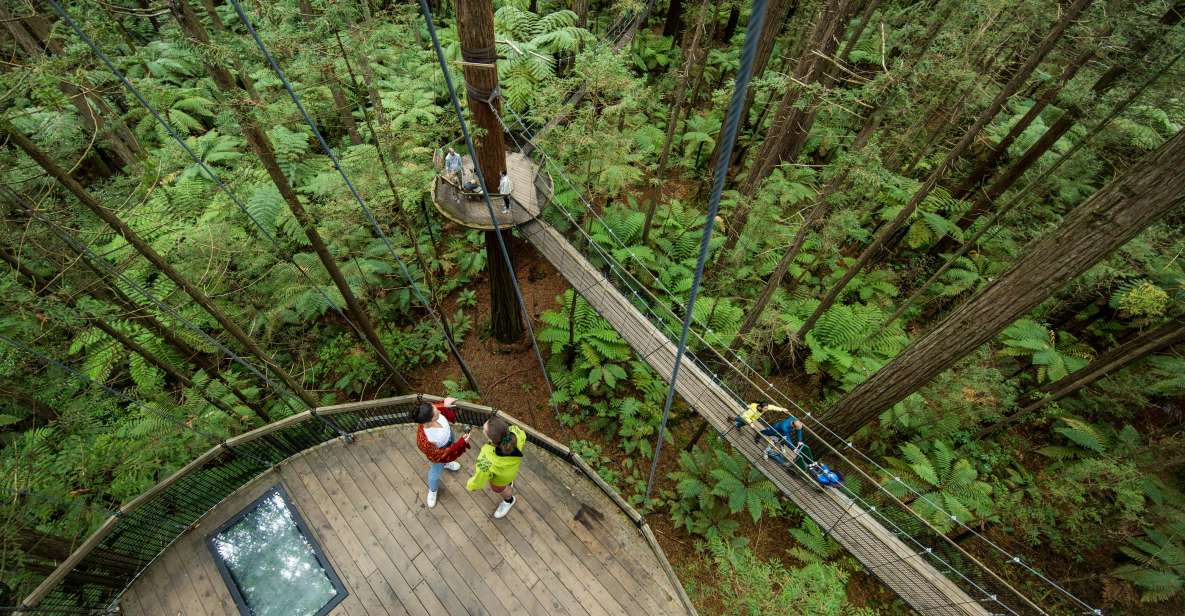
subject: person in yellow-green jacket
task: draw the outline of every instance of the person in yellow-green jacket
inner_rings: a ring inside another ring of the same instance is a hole
[[[516,498],[513,492],[513,483],[519,471],[523,457],[523,449],[527,440],[525,432],[518,426],[511,425],[505,420],[499,417],[492,417],[483,426],[482,430],[489,441],[481,447],[476,460],[474,474],[466,484],[467,491],[481,490],[488,482],[493,492],[503,497],[494,513],[494,517],[498,519],[505,517],[516,502]]]
[[[788,409],[779,406],[773,405],[766,401],[750,403],[742,413],[734,417],[735,426],[739,428],[757,423],[767,411],[772,411],[784,413],[789,413]]]

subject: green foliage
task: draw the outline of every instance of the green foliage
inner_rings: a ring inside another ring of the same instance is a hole
[[[776,489],[757,469],[738,454],[729,452],[718,444],[711,447],[679,452],[679,469],[668,477],[676,483],[675,496],[670,506],[671,515],[676,526],[706,537],[718,537],[731,540],[740,524],[731,516],[746,511],[755,523],[766,513],[777,513],[780,509]]]
[[[900,447],[903,458],[887,457],[889,473],[882,476],[882,485],[892,494],[908,503],[915,513],[924,518],[940,531],[947,532],[958,528],[959,523],[965,524],[993,516],[992,489],[988,483],[979,480],[977,471],[966,458],[961,458],[944,441],[935,441],[924,449],[913,443],[906,443]]]
[[[842,552],[842,548],[835,540],[828,536],[820,526],[808,517],[804,517],[802,524],[796,528],[790,528],[788,532],[797,544],[790,548],[790,552],[795,558],[804,563],[824,563],[833,559]]]
[[[1110,301],[1111,307],[1119,310],[1121,316],[1138,319],[1154,319],[1164,315],[1169,301],[1168,293],[1148,280],[1138,281],[1128,282],[1120,286],[1112,295]]]
[[[1087,351],[1071,336],[1063,332],[1055,337],[1051,331],[1037,322],[1027,319],[1021,319],[1004,330],[1001,335],[1004,347],[1000,352],[1004,356],[1026,357],[1037,369],[1037,382],[1056,381],[1089,363]]]
[[[715,536],[707,541],[707,549],[710,559],[706,578],[711,580],[710,585],[694,588],[694,595],[700,603],[709,602],[718,608],[712,612],[732,616],[761,616],[810,614],[824,616],[871,616],[876,612],[852,606],[847,599],[848,574],[838,567],[820,562],[811,562],[800,568],[792,569],[775,560],[762,560],[745,547],[732,545]]]
[[[1166,601],[1179,595],[1185,588],[1185,542],[1181,541],[1185,533],[1185,516],[1178,510],[1166,509],[1167,519],[1155,527],[1148,527],[1142,536],[1132,537],[1119,550],[1132,561],[1116,568],[1111,575],[1134,584],[1141,592],[1140,601],[1145,602],[1155,602]]]

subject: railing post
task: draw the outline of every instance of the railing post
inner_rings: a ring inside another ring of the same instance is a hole
[[[334,421],[331,418],[323,416],[317,412],[317,408],[310,408],[309,412],[312,417],[335,432],[345,443],[353,443],[354,439],[353,435],[345,431]]]

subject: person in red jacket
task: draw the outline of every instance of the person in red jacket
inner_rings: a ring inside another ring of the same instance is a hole
[[[456,421],[455,410],[456,399],[451,397],[435,403],[421,402],[412,412],[413,420],[419,424],[416,433],[416,445],[429,461],[427,505],[430,509],[436,505],[441,475],[445,469],[454,472],[460,470],[461,466],[456,460],[469,448],[470,431],[466,430],[459,438],[455,438],[451,424]]]

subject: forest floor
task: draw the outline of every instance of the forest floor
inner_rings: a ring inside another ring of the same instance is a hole
[[[512,345],[501,344],[488,335],[490,307],[489,283],[483,275],[467,287],[477,291],[477,305],[469,310],[474,327],[459,348],[481,388],[481,403],[505,411],[562,443],[585,440],[600,447],[605,457],[624,477],[629,473],[623,462],[631,457],[643,460],[643,476],[648,472],[649,462],[621,451],[610,437],[580,424],[569,427],[562,424],[549,404],[549,390],[528,340]],[[557,299],[569,286],[564,278],[526,241],[505,235],[514,258],[522,292],[537,331],[543,326],[538,317],[543,311],[558,309]],[[695,545],[703,539],[675,526],[663,508],[647,517],[655,536],[686,587],[711,589],[718,583],[706,557]],[[741,516],[738,535],[747,538],[751,550],[762,559],[777,558],[791,567],[798,563],[788,550],[795,543],[788,531],[800,522],[789,516],[767,516],[755,523],[747,516]],[[667,475],[678,469],[677,452],[689,442],[702,420],[678,402],[669,423],[674,446],[668,443],[660,461],[655,494],[675,489]],[[896,600],[895,595],[864,570],[857,570],[848,581],[848,597],[853,605],[884,609]],[[447,361],[430,364],[408,375],[415,392],[443,394],[443,380],[465,383],[460,367],[451,356]],[[705,613],[720,612],[720,595],[705,591],[695,607]],[[798,394],[804,384],[779,380],[776,384],[784,390]],[[444,300],[445,314],[454,314],[456,296]],[[543,347],[544,361],[549,355]]]

